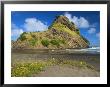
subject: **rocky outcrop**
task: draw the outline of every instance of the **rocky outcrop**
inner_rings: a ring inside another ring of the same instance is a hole
[[[18,39],[16,40],[18,41],[12,42],[12,48],[29,49],[49,49],[47,48],[52,49],[58,49],[73,48],[85,48],[89,47],[89,41],[81,35],[79,30],[73,22],[70,22],[68,18],[64,16],[60,15],[61,16],[57,16],[53,22],[49,27],[47,31],[41,32],[26,32],[22,33]]]
[[[73,22],[70,22],[68,18],[62,15],[58,16],[57,16],[53,23],[53,24],[58,23],[60,23],[66,26],[72,31],[74,31],[79,34],[79,30]],[[50,25],[50,27],[51,27],[51,26]]]

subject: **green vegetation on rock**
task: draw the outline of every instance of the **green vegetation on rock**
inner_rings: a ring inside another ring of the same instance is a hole
[[[34,39],[29,40],[30,45],[35,46],[37,42],[37,40],[33,38]]]
[[[87,44],[91,44],[90,43],[85,37],[81,35],[81,36]]]
[[[79,30],[73,22],[70,22],[68,18],[64,16],[60,15],[62,16],[57,16],[55,20],[53,22],[49,27],[47,31],[39,32],[26,32],[22,33],[18,39],[16,40],[18,41],[13,42],[12,47],[15,48],[13,47],[20,48],[37,48],[41,49],[39,48],[44,48],[46,47],[50,49],[57,49],[55,48],[59,49],[62,48],[60,49],[71,48],[85,48],[89,47],[89,43],[90,44],[88,40],[84,37],[81,35]],[[25,44],[26,45],[21,45],[21,44]]]
[[[22,33],[18,39],[20,39],[22,41],[26,40],[26,35],[25,37],[26,32],[25,32],[23,33]]]
[[[57,40],[53,39],[53,41],[52,39],[50,43],[54,45],[59,46],[60,44],[59,40]]]
[[[48,47],[49,43],[49,40],[47,39],[43,39],[41,42],[43,46],[44,46]]]

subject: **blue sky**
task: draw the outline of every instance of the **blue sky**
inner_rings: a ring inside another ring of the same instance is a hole
[[[56,16],[60,15],[64,15],[69,18],[68,19],[76,24],[80,31],[81,35],[82,35],[89,40],[92,46],[95,45],[95,46],[99,46],[100,44],[100,12],[98,11],[12,11],[11,14],[11,38],[12,40],[16,40],[20,35],[21,33],[26,32],[42,31],[46,31],[49,25],[51,25],[51,24],[54,20]]]

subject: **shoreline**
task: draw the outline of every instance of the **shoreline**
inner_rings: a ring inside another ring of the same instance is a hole
[[[94,53],[96,54],[88,53],[82,53],[78,52],[70,51],[70,54],[68,51],[62,50],[38,50],[40,49],[34,50],[23,50],[19,49],[21,50],[12,50],[11,61],[12,67],[16,67],[11,71],[13,72],[15,76],[17,72],[17,74],[19,78],[19,73],[22,71],[25,75],[28,71],[29,74],[28,67],[31,70],[35,70],[33,74],[31,72],[31,77],[46,77],[51,76],[56,77],[60,77],[64,76],[69,77],[69,76],[78,77],[82,76],[83,77],[99,77],[100,75],[100,54]],[[65,67],[65,61],[67,65]],[[24,73],[24,70],[26,70],[26,73]],[[84,68],[79,67],[77,66],[81,66]],[[75,64],[75,66],[71,66]],[[46,65],[51,64],[48,66]],[[17,63],[18,65],[18,66],[16,65]],[[39,65],[36,65],[37,64]]]
[[[16,60],[20,61],[24,60],[28,61],[27,60],[33,61],[36,60],[34,61],[40,60],[44,60],[44,61],[49,59],[52,58],[57,59],[72,60],[85,61],[93,65],[98,69],[96,70],[100,70],[100,54],[84,54],[86,53],[82,54],[78,53],[80,54],[55,54],[41,53],[29,53],[31,54],[27,53],[22,53],[24,52],[19,53],[15,52],[14,54],[12,51],[12,59],[11,57],[12,61],[15,60],[16,62]]]
[[[12,49],[11,52],[14,53],[19,53],[32,54],[73,54],[84,55],[82,54],[91,55],[99,55],[100,53],[101,52],[89,51],[84,51],[81,49]]]

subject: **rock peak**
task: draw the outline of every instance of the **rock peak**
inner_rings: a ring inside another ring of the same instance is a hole
[[[41,49],[39,48],[43,49],[47,48],[52,49],[59,49],[74,48],[87,48],[89,45],[89,41],[81,35],[79,30],[73,22],[69,21],[69,20],[66,16],[60,15],[61,16],[57,16],[51,25],[52,26],[49,26],[48,30],[44,32],[28,32],[22,33],[18,39],[16,40],[18,41],[12,42],[12,48],[21,48],[25,49],[25,48],[29,49],[33,48],[31,49]]]
[[[64,23],[65,22],[69,22],[69,20],[66,16],[60,15],[61,16],[57,16],[55,20],[55,22]]]
[[[62,24],[66,26],[72,31],[76,31],[76,33],[79,33],[79,30],[73,22],[69,20],[66,16],[62,15],[59,15],[58,17],[57,15],[53,23],[50,27],[53,27],[51,26],[57,23],[58,23]]]

